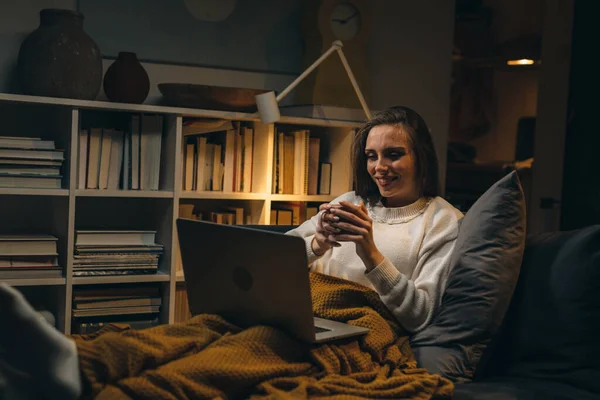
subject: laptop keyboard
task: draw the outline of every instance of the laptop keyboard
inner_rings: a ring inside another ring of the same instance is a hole
[[[315,327],[315,331],[318,335],[318,333],[326,332],[330,332],[332,330],[316,326]]]

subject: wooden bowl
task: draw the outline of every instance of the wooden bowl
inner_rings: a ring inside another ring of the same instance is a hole
[[[171,83],[160,83],[158,87],[164,99],[165,104],[170,106],[205,109],[209,109],[250,113],[257,111],[256,106],[255,95],[267,92],[269,90],[226,87],[193,84]]]

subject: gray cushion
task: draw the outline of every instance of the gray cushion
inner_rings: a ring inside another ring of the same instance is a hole
[[[458,382],[468,381],[472,379],[483,352],[500,327],[512,296],[518,277],[525,245],[525,199],[517,173],[511,172],[488,189],[467,212],[461,223],[455,249],[451,258],[450,272],[440,308],[426,328],[413,336],[411,340],[415,355],[420,366]]]

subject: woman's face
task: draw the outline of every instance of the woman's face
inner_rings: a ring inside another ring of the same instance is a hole
[[[419,195],[418,185],[415,179],[415,161],[410,143],[409,136],[401,126],[379,125],[370,130],[366,142],[365,154],[367,159],[367,169],[370,175],[377,185],[387,207],[401,207],[412,203],[418,199]]]

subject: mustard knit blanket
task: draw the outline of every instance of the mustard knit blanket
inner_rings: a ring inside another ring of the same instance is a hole
[[[72,336],[77,343],[87,397],[101,399],[227,399],[334,398],[373,399],[377,398],[430,399],[452,398],[453,383],[417,367],[406,335],[379,299],[377,293],[359,284],[315,273],[310,273],[314,315],[369,328],[370,332],[366,336],[316,345],[303,344],[283,331],[269,326],[256,326],[243,330],[215,315],[199,315],[182,324],[166,325],[138,331],[115,325],[95,334]]]

